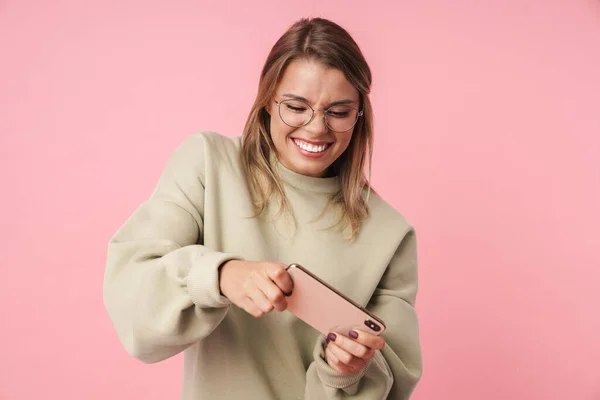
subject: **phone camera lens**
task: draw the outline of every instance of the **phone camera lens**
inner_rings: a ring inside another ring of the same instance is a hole
[[[366,320],[365,323],[366,326],[373,330],[377,332],[381,329],[380,328],[377,324],[374,323],[370,320]]]

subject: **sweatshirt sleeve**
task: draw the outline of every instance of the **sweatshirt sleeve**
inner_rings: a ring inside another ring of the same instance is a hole
[[[422,370],[422,363],[417,315],[414,309],[417,291],[417,262],[415,233],[413,229],[409,228],[372,297],[367,308],[386,322],[386,330],[383,334],[386,340],[386,346],[371,359],[366,368],[356,374],[348,375],[338,374],[325,360],[324,343],[325,337],[319,340],[314,349],[314,360],[307,372],[306,399],[355,399],[368,400],[395,399],[400,400],[409,399],[421,376]]]
[[[218,275],[219,266],[226,261],[240,257],[211,250],[203,246],[205,148],[202,135],[198,134],[189,137],[173,152],[150,198],[137,208],[111,239],[108,246],[103,289],[104,304],[121,342],[128,353],[146,363],[158,362],[179,353],[191,344],[209,335],[225,317],[230,302],[220,294]]]

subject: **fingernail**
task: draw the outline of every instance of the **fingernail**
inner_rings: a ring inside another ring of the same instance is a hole
[[[331,341],[335,342],[335,341],[337,337],[334,333],[329,333],[329,335],[327,337],[328,340]]]
[[[287,297],[290,297],[292,294],[292,292],[287,292],[289,293],[285,293],[283,294]]]
[[[359,335],[358,334],[356,331],[352,330],[349,333],[349,337],[353,339],[357,339]]]

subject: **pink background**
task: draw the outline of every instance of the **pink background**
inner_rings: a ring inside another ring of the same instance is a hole
[[[148,367],[129,357],[121,347],[103,308],[101,290],[107,241],[135,207],[149,196],[170,152],[188,134],[209,128],[231,136],[240,134],[255,93],[259,72],[270,47],[291,22],[302,16],[326,16],[346,26],[362,47],[374,71],[373,100],[376,112],[376,154],[373,184],[417,226],[420,242],[420,294],[417,306],[421,320],[425,373],[413,399],[497,400],[502,399],[600,399],[600,163],[597,157],[600,147],[600,2],[572,0],[513,0],[509,1],[443,0],[389,2],[305,1],[202,2],[130,1],[32,1],[0,0],[0,149],[2,277],[0,281],[0,399],[175,399],[180,395],[181,357]]]

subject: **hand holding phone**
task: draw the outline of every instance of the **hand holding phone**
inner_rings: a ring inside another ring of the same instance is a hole
[[[375,351],[380,350],[385,346],[385,339],[380,335],[374,335],[365,331],[350,331],[348,337],[333,332],[328,335],[325,350],[325,360],[333,369],[342,374],[351,374],[363,369],[367,366],[368,361],[375,355]]]
[[[376,351],[384,348],[385,340],[381,335],[386,329],[384,321],[356,303],[320,279],[305,268],[297,264],[292,264],[287,269],[294,283],[294,289],[291,296],[287,298],[288,310],[327,337],[327,345],[325,349],[325,358],[327,362],[333,369],[342,374],[351,374],[365,368],[368,362],[374,355]]]
[[[285,296],[293,291],[293,283],[284,265],[278,263],[235,260],[229,260],[222,265],[219,270],[219,285],[222,294],[238,307],[244,310],[254,317],[258,318],[273,310],[282,311],[286,309],[287,305]]]

